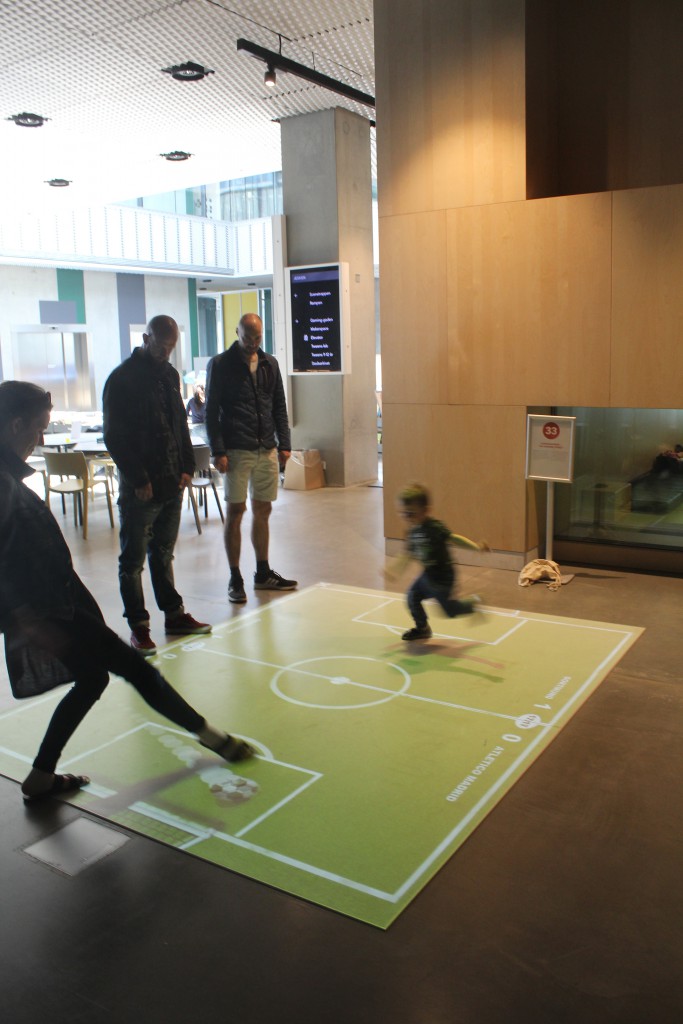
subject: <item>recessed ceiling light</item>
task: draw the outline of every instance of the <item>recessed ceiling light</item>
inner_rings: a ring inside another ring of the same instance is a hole
[[[167,68],[161,69],[163,73],[169,73],[175,80],[182,81],[197,81],[202,79],[208,75],[215,72],[194,62],[187,62],[182,64]]]
[[[44,182],[53,187],[60,188],[69,186],[71,183],[71,181],[66,179],[60,178],[54,178]]]
[[[17,126],[32,127],[41,127],[49,118],[29,112],[22,112],[22,113],[8,117],[7,120],[12,120]]]
[[[183,151],[172,151],[168,153],[159,154],[167,160],[174,162],[184,161],[190,158],[193,154]]]

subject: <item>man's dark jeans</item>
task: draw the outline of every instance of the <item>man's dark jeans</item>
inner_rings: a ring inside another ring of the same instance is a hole
[[[179,527],[182,504],[182,491],[177,496],[161,501],[157,500],[143,501],[137,498],[134,493],[124,493],[119,496],[120,531],[119,584],[124,607],[124,616],[132,627],[149,621],[149,614],[145,606],[141,575],[147,556],[156,603],[169,619],[183,611],[182,596],[175,590],[173,568],[173,555]]]
[[[454,580],[444,583],[436,583],[429,579],[426,573],[422,573],[414,582],[409,589],[407,595],[407,602],[410,611],[418,628],[424,628],[427,624],[427,616],[423,607],[423,602],[428,599],[436,600],[449,618],[472,613],[473,607],[472,601],[460,601],[450,597]]]

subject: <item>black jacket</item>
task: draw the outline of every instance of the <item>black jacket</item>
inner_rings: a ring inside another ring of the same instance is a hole
[[[0,446],[0,628],[5,634],[5,648],[9,679],[14,695],[19,698],[32,696],[72,680],[73,676],[58,660],[36,648],[22,630],[20,617],[27,612],[39,619],[47,617],[71,619],[84,588],[73,568],[69,550],[58,525],[44,501],[23,483],[24,478],[34,472],[13,451]]]
[[[178,373],[168,362],[156,362],[139,348],[111,373],[104,386],[103,397],[104,441],[120,472],[120,485],[124,494],[151,482],[155,498],[163,500],[177,493],[181,473],[193,474],[194,457]]]
[[[10,449],[0,446],[0,628],[4,629],[13,611],[27,605],[38,615],[50,615],[69,618],[73,616],[72,584],[75,575],[69,550],[58,525],[44,501],[22,482],[35,472]]]
[[[284,388],[277,360],[258,348],[258,363],[255,383],[237,341],[227,350],[212,358],[207,366],[206,409],[206,426],[212,454],[216,458],[231,449],[254,450],[260,448],[271,449],[277,446],[280,451],[291,451],[291,443]]]

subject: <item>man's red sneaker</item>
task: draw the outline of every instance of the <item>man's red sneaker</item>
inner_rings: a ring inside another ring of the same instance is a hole
[[[199,622],[192,617],[189,613],[184,613],[171,619],[167,619],[165,623],[165,632],[170,635],[206,634],[211,632],[211,625]]]
[[[149,625],[144,624],[140,624],[131,627],[131,634],[130,643],[133,648],[138,651],[145,657],[151,657],[157,653],[157,649],[151,637]]]

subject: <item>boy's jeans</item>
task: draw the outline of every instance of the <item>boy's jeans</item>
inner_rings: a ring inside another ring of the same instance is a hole
[[[423,601],[430,599],[436,600],[449,618],[472,613],[474,606],[471,601],[461,601],[450,597],[454,580],[443,584],[438,584],[428,578],[427,573],[422,573],[414,582],[409,589],[407,595],[408,606],[418,628],[424,628],[427,624],[428,619],[423,607]]]

